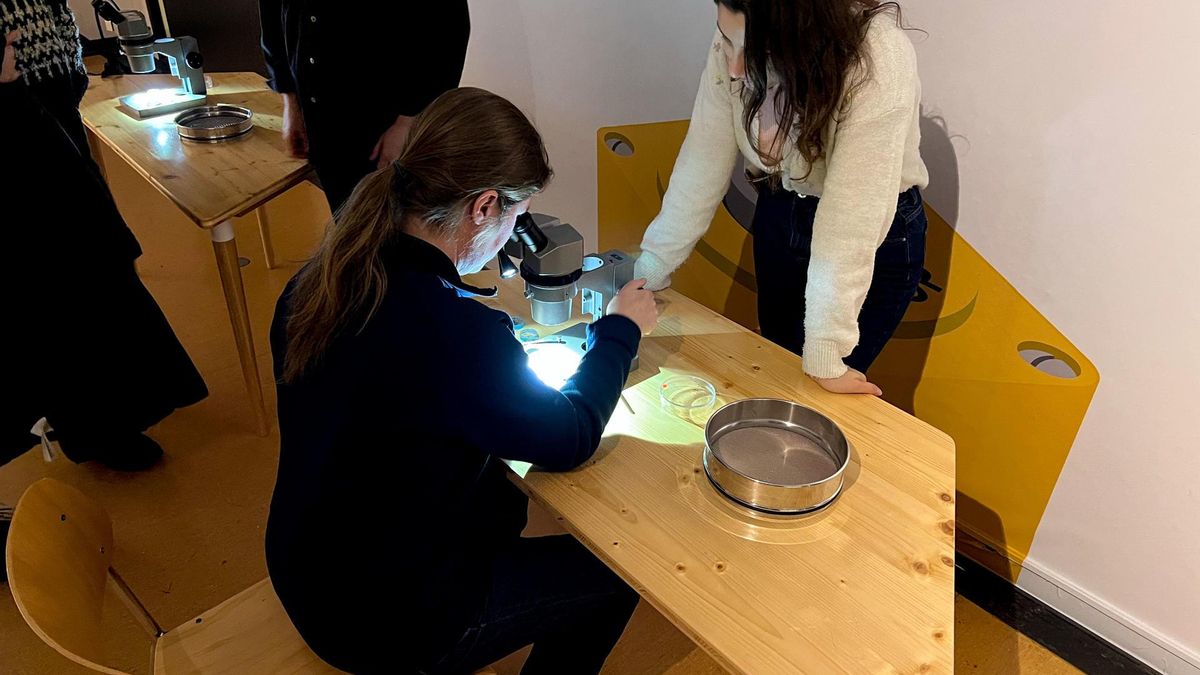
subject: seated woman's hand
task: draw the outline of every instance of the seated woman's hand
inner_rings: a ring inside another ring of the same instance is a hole
[[[652,292],[645,289],[646,279],[635,279],[624,286],[610,302],[606,314],[625,316],[636,323],[643,334],[648,334],[653,331],[657,324],[658,316],[658,309]]]

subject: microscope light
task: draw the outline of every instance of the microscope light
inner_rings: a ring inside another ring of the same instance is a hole
[[[118,99],[119,107],[136,119],[145,119],[159,115],[175,112],[188,108],[205,104],[206,96],[202,94],[190,94],[179,88],[156,88],[124,96]]]
[[[528,366],[542,382],[555,389],[560,389],[570,377],[574,375],[578,368],[582,359],[582,353],[563,342],[551,341],[541,341],[524,345],[528,360]]]
[[[184,92],[178,88],[159,88],[148,90],[131,95],[128,100],[139,109],[145,109],[157,107],[172,102],[182,96],[184,96]]]

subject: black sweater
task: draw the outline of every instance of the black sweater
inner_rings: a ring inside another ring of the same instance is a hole
[[[527,461],[551,470],[573,469],[591,456],[616,405],[641,336],[635,324],[625,317],[605,317],[589,329],[589,349],[576,375],[559,392],[545,385],[528,369],[523,348],[514,337],[510,317],[471,298],[487,292],[465,285],[444,253],[420,240],[402,234],[384,253],[389,285],[381,307],[362,331],[342,334],[318,365],[293,384],[277,383],[281,447],[280,467],[267,529],[267,560],[272,582],[291,618],[313,650],[335,666],[354,672],[409,672],[447,651],[477,614],[491,584],[504,582],[488,576],[494,549],[518,537],[525,524],[526,499],[508,480],[501,458]],[[277,306],[271,337],[277,379],[286,352],[285,325],[292,289],[290,284]]]

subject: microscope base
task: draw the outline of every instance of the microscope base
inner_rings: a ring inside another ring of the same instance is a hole
[[[120,109],[135,119],[145,119],[156,116],[176,112],[205,104],[207,99],[205,94],[188,94],[181,87],[173,89],[154,89],[125,96],[118,99]]]

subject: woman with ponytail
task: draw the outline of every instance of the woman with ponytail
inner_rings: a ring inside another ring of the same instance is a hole
[[[571,470],[592,456],[619,397],[641,335],[653,329],[657,319],[653,296],[636,280],[614,298],[607,316],[589,327],[589,348],[576,375],[557,391],[543,384],[529,369],[509,317],[474,300],[496,292],[467,285],[460,276],[479,271],[510,237],[515,220],[552,176],[539,133],[511,102],[482,90],[465,88],[446,92],[415,119],[407,145],[397,160],[365,178],[338,213],[315,257],[289,284],[278,304],[271,333],[278,397],[282,456],[267,528],[267,563],[274,587],[293,622],[313,650],[332,665],[351,672],[469,673],[532,643],[524,673],[597,673],[636,605],[638,595],[569,535],[523,540],[527,500],[508,480],[501,459],[526,460],[549,470]]]

